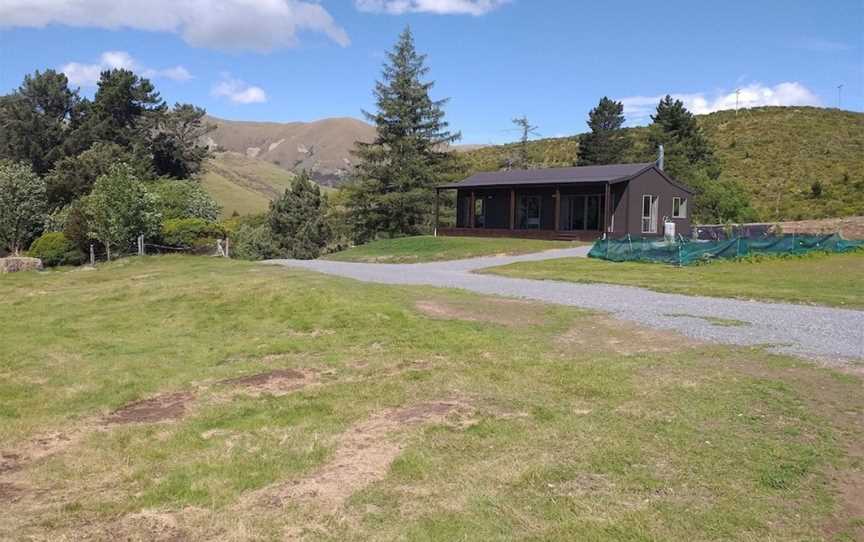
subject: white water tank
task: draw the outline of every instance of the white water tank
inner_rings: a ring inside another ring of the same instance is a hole
[[[664,236],[667,241],[673,241],[676,237],[676,225],[674,222],[666,220],[664,224]]]

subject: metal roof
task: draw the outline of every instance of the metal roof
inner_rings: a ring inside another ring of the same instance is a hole
[[[460,182],[442,185],[437,188],[444,189],[521,185],[597,183],[612,183],[628,180],[656,166],[654,162],[647,163],[622,164],[560,168],[517,170],[478,173]]]

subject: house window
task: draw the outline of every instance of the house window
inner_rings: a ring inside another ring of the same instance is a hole
[[[657,220],[659,203],[659,199],[657,196],[649,195],[643,195],[642,206],[642,214],[641,229],[642,233],[657,234]]]
[[[686,198],[673,197],[672,204],[672,214],[673,218],[682,219],[686,218],[687,214],[687,202]]]
[[[474,211],[475,221],[475,227],[481,228],[485,227],[485,200],[481,197],[476,199],[475,200],[475,207]]]

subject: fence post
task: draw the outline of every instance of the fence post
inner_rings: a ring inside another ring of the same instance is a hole
[[[144,235],[139,235],[138,238],[138,256],[143,256],[145,255],[144,242]]]
[[[91,266],[95,266],[95,257],[94,246],[92,242],[90,245],[90,264]]]
[[[225,258],[230,258],[230,238],[226,235],[225,242]]]

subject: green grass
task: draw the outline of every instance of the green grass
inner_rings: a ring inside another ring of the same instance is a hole
[[[510,255],[536,252],[553,249],[573,247],[579,244],[571,242],[502,238],[417,236],[413,237],[379,240],[341,252],[328,255],[326,259],[341,261],[379,263],[413,263],[460,259],[482,256],[505,254]]]
[[[585,283],[604,283],[643,287],[660,292],[825,305],[860,309],[864,307],[864,252],[860,251],[851,254],[823,255],[759,260],[755,262],[729,261],[680,268],[658,264],[627,262],[620,263],[586,258],[571,258],[519,263],[483,270],[483,272],[522,278],[557,280]]]
[[[0,451],[5,462],[17,454],[18,468],[0,472],[0,539],[19,539],[370,540],[818,540],[835,533],[840,541],[858,537],[854,495],[833,484],[861,483],[864,467],[848,451],[861,444],[864,409],[860,378],[758,350],[695,344],[642,333],[639,344],[620,350],[632,327],[576,309],[483,297],[451,290],[373,285],[299,271],[217,259],[176,256],[124,260],[97,268],[19,274],[0,277]],[[442,400],[459,401],[461,409],[443,421],[393,427],[380,439],[361,442],[358,458],[375,455],[387,441],[403,443],[388,468],[357,485],[348,500],[329,507],[314,494],[282,500],[256,498],[256,493],[316,475],[329,467],[346,434],[389,409]],[[103,416],[132,401],[178,390],[194,394],[186,416],[170,422],[104,426]],[[314,373],[314,384],[283,395],[240,393],[218,381],[290,367]]]

